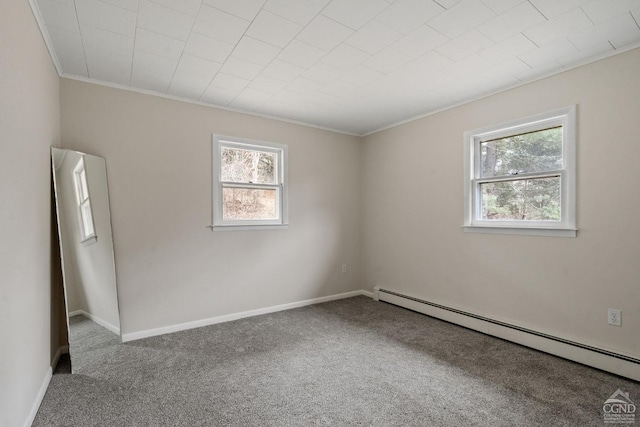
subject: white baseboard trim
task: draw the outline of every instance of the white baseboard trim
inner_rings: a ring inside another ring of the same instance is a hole
[[[170,333],[192,329],[254,316],[282,311],[295,308],[363,295],[373,298],[373,293],[365,290],[358,290],[349,292],[295,302],[237,313],[210,318],[157,328],[122,334],[122,342],[126,342]]]
[[[376,287],[373,293],[374,300],[379,300],[393,304],[452,323],[554,355],[635,380],[640,382],[640,365],[632,360],[638,359],[630,355],[625,355],[569,341],[564,339],[543,334],[539,335],[533,331],[526,332],[526,329],[506,324],[497,324],[492,321],[486,321],[463,312],[459,310],[453,309],[436,304]]]
[[[116,326],[92,314],[80,309],[81,310],[76,310],[69,313],[69,317],[72,317],[80,315],[84,316],[93,321],[99,325],[105,328],[118,335],[120,335],[120,329]]]
[[[24,427],[31,427],[43,400],[51,380],[53,373],[53,371],[57,364],[62,354],[65,354],[69,352],[69,345],[65,345],[58,348],[51,362],[51,366],[48,368],[43,381],[39,389],[31,409],[27,418],[24,423]]]
[[[46,393],[48,387],[52,377],[53,371],[51,367],[49,367],[46,373],[42,383],[39,389],[35,399],[28,416],[24,423],[24,427],[31,427]]]

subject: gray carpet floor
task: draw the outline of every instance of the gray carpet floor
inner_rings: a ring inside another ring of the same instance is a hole
[[[603,402],[619,388],[640,404],[640,383],[623,378],[364,297],[356,297],[121,344],[107,336],[90,338],[74,362],[74,374],[54,374],[33,426],[305,426],[310,425],[367,426],[603,426]],[[89,322],[83,333],[91,335],[96,326]]]

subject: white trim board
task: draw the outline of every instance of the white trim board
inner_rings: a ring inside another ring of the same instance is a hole
[[[62,354],[68,353],[69,349],[68,344],[63,346],[59,347],[54,356],[49,367],[46,372],[40,387],[32,405],[31,409],[24,423],[24,427],[30,427],[34,420],[41,405],[49,385],[53,374],[53,370],[57,364]]]
[[[107,329],[115,334],[120,335],[120,329],[114,325],[102,319],[83,310],[76,310],[69,313],[69,317],[73,317],[76,316],[81,315],[93,321],[99,325]]]
[[[236,313],[173,325],[157,328],[122,334],[122,342],[126,342],[181,331],[232,321],[244,318],[287,310],[295,308],[363,295],[368,297],[373,298],[373,293],[365,290],[358,290],[349,292],[310,299],[279,305]]]
[[[638,363],[609,355],[603,353],[615,354],[609,351],[593,348],[596,351],[570,344],[570,341],[557,338],[551,336],[547,337],[527,332],[520,330],[516,326],[510,327],[506,324],[502,325],[474,317],[461,311],[425,301],[375,286],[373,294],[374,300],[386,302],[455,324],[528,347],[599,369],[635,380],[640,382],[640,371]],[[631,359],[635,359],[631,355],[618,355]]]

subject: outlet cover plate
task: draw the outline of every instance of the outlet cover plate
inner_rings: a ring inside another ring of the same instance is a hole
[[[617,309],[608,308],[608,324],[610,325],[617,326],[621,326],[621,311]]]

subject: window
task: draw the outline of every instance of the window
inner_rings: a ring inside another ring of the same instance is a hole
[[[270,228],[286,226],[288,222],[287,209],[287,147],[283,145],[213,135],[213,227],[223,229]]]
[[[81,235],[81,242],[87,242],[91,240],[96,241],[96,236],[90,201],[90,197],[85,167],[84,156],[82,156],[78,162],[74,170],[74,178],[79,219]]]
[[[504,124],[464,133],[465,169],[465,212],[464,231],[515,234],[526,234],[575,237],[575,105],[566,108]]]

